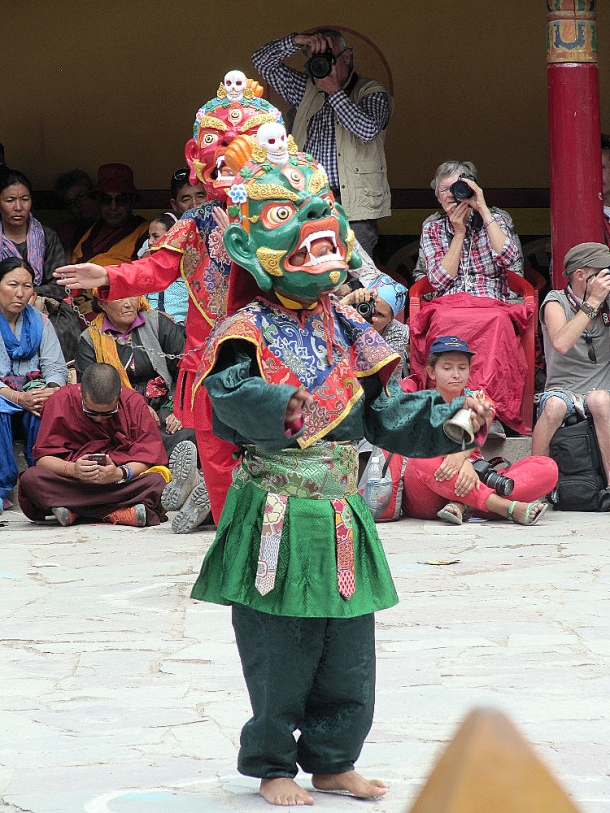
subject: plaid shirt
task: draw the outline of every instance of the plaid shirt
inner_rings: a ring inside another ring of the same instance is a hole
[[[490,210],[496,221],[506,236],[501,252],[497,254],[492,248],[485,227],[475,230],[470,225],[466,226],[466,234],[461,252],[457,276],[451,277],[442,266],[442,259],[449,249],[454,231],[447,214],[436,214],[424,221],[421,240],[421,252],[424,256],[426,272],[429,280],[438,295],[466,292],[472,295],[488,297],[506,302],[510,296],[506,275],[507,269],[523,275],[523,262],[518,239],[515,234],[512,220],[507,213],[494,207]]]
[[[321,108],[310,120],[306,143],[298,147],[312,154],[317,161],[324,166],[332,189],[339,189],[339,178],[336,151],[335,120],[364,143],[370,142],[388,125],[391,113],[389,99],[386,93],[376,92],[367,95],[357,104],[350,99],[346,90],[341,89],[330,95],[325,95],[325,101]],[[300,48],[294,41],[295,33],[268,43],[252,55],[252,62],[259,73],[282,97],[297,109],[304,95],[309,75],[284,65],[282,60],[296,53]],[[352,73],[346,85],[348,89],[356,74]]]

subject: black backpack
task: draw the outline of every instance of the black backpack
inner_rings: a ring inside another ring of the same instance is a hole
[[[565,424],[556,431],[550,442],[549,456],[558,464],[559,476],[557,485],[550,497],[556,510],[577,511],[610,511],[610,493],[606,489],[606,479],[603,468],[594,426],[591,418],[580,419],[573,416],[567,420]]]

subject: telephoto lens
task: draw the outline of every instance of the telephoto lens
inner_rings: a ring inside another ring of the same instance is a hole
[[[507,496],[511,494],[514,488],[514,480],[498,473],[491,464],[482,458],[474,461],[472,465],[480,480],[491,489],[494,489],[499,496]]]
[[[331,74],[332,66],[336,63],[336,59],[330,47],[324,52],[315,54],[308,60],[307,69],[310,75],[314,79],[322,79]]]
[[[453,183],[449,188],[449,190],[453,197],[458,201],[464,200],[470,198],[475,194],[472,188],[462,179],[466,178],[476,182],[476,178],[472,175],[467,173],[463,173],[459,175],[458,180]]]

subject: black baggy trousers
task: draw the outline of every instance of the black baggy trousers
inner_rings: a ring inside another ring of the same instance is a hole
[[[242,728],[238,767],[242,774],[263,778],[295,777],[299,765],[305,772],[321,774],[342,773],[352,770],[372,723],[375,692],[375,635],[373,614],[346,619],[289,617],[267,614],[239,604],[233,604],[232,617],[240,657],[254,715]]]

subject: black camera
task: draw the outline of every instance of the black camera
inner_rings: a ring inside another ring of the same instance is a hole
[[[306,63],[306,68],[312,79],[322,79],[331,74],[333,65],[336,64],[336,58],[332,51],[332,48],[328,47],[323,53],[316,53],[312,55]]]
[[[476,177],[471,174],[466,173],[462,173],[454,183],[449,187],[449,191],[456,201],[464,200],[470,198],[474,195],[474,191],[472,189],[463,179],[465,178],[476,182]]]
[[[360,314],[360,316],[368,322],[372,324],[372,319],[375,312],[375,298],[372,293],[369,300],[358,303],[355,307],[356,311]]]
[[[495,467],[500,463],[505,461],[501,458],[494,458],[489,462],[481,458],[474,461],[472,465],[482,483],[495,490],[496,494],[505,497],[512,493],[514,486],[514,480],[497,472]]]

